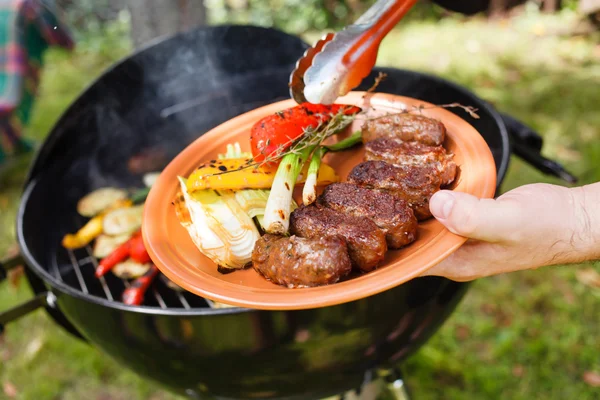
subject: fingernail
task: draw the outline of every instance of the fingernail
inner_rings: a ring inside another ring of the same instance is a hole
[[[436,218],[445,219],[449,217],[451,213],[455,203],[455,199],[452,193],[447,191],[441,191],[434,194],[430,200],[430,211]]]

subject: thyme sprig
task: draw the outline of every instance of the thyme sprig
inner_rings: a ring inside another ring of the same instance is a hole
[[[252,158],[243,166],[237,169],[217,172],[204,175],[207,176],[215,176],[235,172],[249,168],[253,168],[257,169],[266,164],[274,163],[289,154],[300,154],[306,149],[321,145],[325,140],[333,135],[341,132],[354,121],[356,115],[345,115],[342,108],[338,113],[332,114],[330,119],[325,123],[321,123],[315,127],[311,127],[305,128],[301,136],[281,144],[273,151],[269,154],[265,156],[264,160],[257,162]]]

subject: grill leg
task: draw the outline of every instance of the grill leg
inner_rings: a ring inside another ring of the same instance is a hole
[[[393,400],[410,400],[407,388],[398,370],[386,371],[386,377],[379,377],[374,371],[368,371],[365,375],[364,384],[356,390],[350,391],[340,396],[339,400],[376,400],[383,398]]]
[[[410,400],[409,390],[408,389],[401,372],[398,368],[393,368],[393,369],[385,371],[385,374],[383,374],[382,378],[385,383],[388,394],[392,399],[399,400]]]
[[[404,381],[400,378],[399,378],[395,380],[395,381],[388,385],[389,390],[391,394],[395,400],[409,400],[408,392],[407,392]]]

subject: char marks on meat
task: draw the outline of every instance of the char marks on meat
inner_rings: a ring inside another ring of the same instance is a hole
[[[431,165],[436,167],[439,173],[443,185],[448,185],[452,183],[456,177],[457,167],[453,159],[454,155],[447,152],[443,146],[429,146],[414,142],[403,142],[387,138],[379,138],[365,144],[365,149],[366,153],[365,158],[368,161],[383,161],[395,165]]]
[[[423,220],[432,216],[429,210],[429,200],[434,193],[440,190],[441,184],[440,174],[435,166],[429,165],[395,165],[382,161],[366,161],[355,166],[348,175],[347,182],[369,188],[386,191],[406,201],[413,210],[418,220]]]
[[[362,128],[362,134],[364,143],[380,138],[395,138],[404,141],[413,141],[432,146],[439,146],[443,144],[446,134],[446,128],[441,122],[431,118],[416,114],[404,113],[385,116],[366,121]]]
[[[314,238],[302,238],[295,236],[288,237],[266,234],[256,242],[252,256],[253,266],[255,270],[274,283],[291,288],[322,286],[335,283],[349,274],[352,268],[345,240],[340,236],[330,236]]]
[[[308,206],[301,206],[291,213],[290,222],[290,233],[301,237],[312,238],[317,238],[334,235],[341,235],[346,241],[349,255],[353,265],[364,272],[368,272],[376,268],[383,260],[387,250],[386,235],[373,221],[365,217],[347,214],[313,204]]]
[[[325,285],[338,282],[350,273],[352,269],[367,273],[377,268],[384,259],[388,249],[398,249],[416,241],[418,222],[430,218],[429,201],[433,194],[456,179],[457,167],[454,157],[442,146],[446,136],[445,126],[439,121],[420,115],[403,113],[369,120],[362,126],[362,134],[366,152],[365,161],[354,167],[348,176],[346,183],[335,183],[328,186],[312,205],[302,205],[291,213],[289,230],[291,238],[266,234],[256,243],[252,257],[254,268],[261,274],[276,284],[292,287],[307,287]]]
[[[349,183],[336,183],[328,185],[316,201],[320,205],[350,215],[369,218],[386,234],[388,248],[397,249],[412,243],[416,238],[418,223],[413,211],[405,200],[386,192],[374,190]]]

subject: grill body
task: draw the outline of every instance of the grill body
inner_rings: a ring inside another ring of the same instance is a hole
[[[157,280],[146,296],[144,306],[128,307],[118,301],[126,283],[109,274],[101,281],[92,276],[95,265],[89,248],[67,253],[59,244],[64,234],[78,230],[83,221],[74,212],[78,198],[101,186],[140,187],[142,176],[133,162],[148,153],[153,162],[164,160],[164,164],[204,132],[237,115],[260,106],[289,97],[287,82],[294,63],[307,47],[299,39],[274,30],[239,25],[202,28],[155,43],[114,66],[83,93],[58,122],[32,165],[19,210],[17,233],[22,253],[28,264],[27,275],[35,292],[51,291],[57,299],[47,310],[58,323],[119,361],[124,366],[179,393],[197,398],[270,398],[274,399],[319,398],[361,386],[366,371],[395,366],[429,339],[452,312],[469,286],[436,277],[418,278],[392,290],[354,302],[327,308],[285,312],[209,308],[207,301],[194,295],[174,292]],[[471,122],[482,134],[492,150],[498,168],[498,186],[503,180],[510,154],[507,132],[498,113],[468,91],[435,77],[409,71],[377,68],[359,89],[366,90],[379,70],[389,74],[377,91],[410,96],[438,104],[456,102],[478,108],[479,119]],[[450,109],[466,119],[462,110]]]
[[[92,343],[116,359],[120,364],[181,394],[197,398],[218,398],[241,399],[247,398],[310,399],[324,398],[360,387],[367,371],[394,367],[427,340],[455,307],[466,287],[455,285],[437,278],[427,278],[361,301],[321,309],[289,312],[224,311],[219,313],[207,308],[203,315],[195,308],[189,314],[182,310],[176,315],[168,315],[120,310],[68,296],[60,296],[58,304],[79,331]]]

